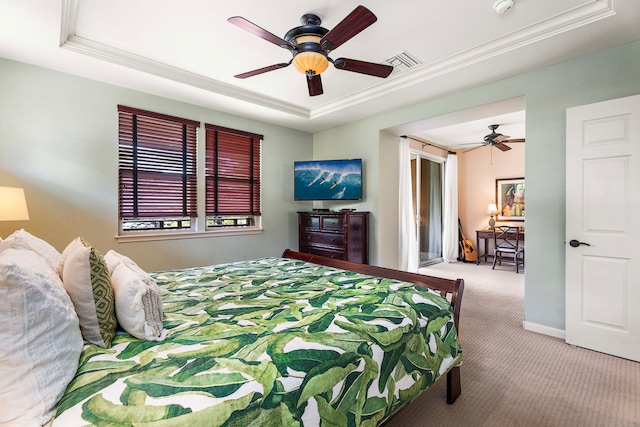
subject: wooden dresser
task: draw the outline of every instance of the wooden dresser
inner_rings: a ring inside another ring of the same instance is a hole
[[[365,264],[369,263],[368,250],[368,222],[369,212],[346,211],[332,212],[313,212],[298,212],[299,228],[299,251],[302,252]]]

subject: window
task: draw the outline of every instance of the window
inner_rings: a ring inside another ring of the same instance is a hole
[[[205,147],[200,147],[200,154],[204,153],[204,180],[200,179],[201,197],[206,198],[198,203],[198,179],[197,152],[199,122],[181,118],[119,105],[119,213],[120,223],[119,236],[124,239],[135,238],[152,239],[185,236],[186,231],[193,237],[207,233],[230,234],[260,233],[261,229],[261,142],[264,136],[209,124],[205,126]],[[201,215],[206,215],[206,220],[198,220],[198,205]]]
[[[260,197],[261,189],[261,142],[264,136],[209,124],[206,124],[206,152],[205,157],[206,203],[207,228],[259,226],[261,211]]]
[[[197,183],[196,152],[197,130],[199,122],[118,105],[119,119],[119,211],[121,231],[144,230],[169,230],[192,229],[197,215]]]

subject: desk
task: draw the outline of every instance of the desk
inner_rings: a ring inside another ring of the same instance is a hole
[[[476,230],[476,240],[477,256],[476,263],[479,264],[481,257],[484,257],[484,261],[487,262],[488,248],[488,241],[493,239],[493,230],[486,229],[482,230]],[[482,255],[480,252],[480,240],[484,240],[484,252]],[[520,231],[518,237],[520,241],[524,241],[524,231]],[[512,239],[515,240],[515,232]]]

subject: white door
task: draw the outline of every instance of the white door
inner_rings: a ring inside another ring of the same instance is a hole
[[[640,236],[640,95],[567,109],[566,181],[566,342],[575,345],[640,362]]]

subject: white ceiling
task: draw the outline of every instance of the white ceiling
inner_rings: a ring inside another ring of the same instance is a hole
[[[456,1],[406,0],[392,2],[385,0],[344,1],[281,0],[277,2],[190,0],[0,0],[0,56],[285,126],[310,132],[315,132],[403,106],[412,104],[617,45],[640,39],[640,0],[515,0],[515,6],[505,14],[497,14],[493,7],[494,0],[460,0]],[[289,29],[298,26],[301,15],[312,12],[320,16],[324,27],[330,30],[359,4],[366,6],[378,17],[378,21],[338,48],[330,55],[380,63],[404,51],[420,61],[421,65],[397,72],[385,79],[330,68],[322,74],[324,95],[309,98],[304,77],[293,66],[242,80],[232,77],[239,73],[290,60],[290,53],[227,22],[230,16],[241,16],[282,38]],[[455,143],[481,141],[490,122],[472,119],[465,128],[450,128],[446,134],[464,130],[468,137],[455,136]],[[516,124],[516,118],[497,115],[494,122],[504,124],[500,131],[513,137],[524,137],[519,130],[509,128],[508,123]],[[442,131],[430,129],[433,133],[421,137],[447,139]]]
[[[501,114],[492,113],[487,106],[487,117],[467,121],[459,122],[452,117],[455,123],[432,128],[427,126],[422,130],[411,132],[411,136],[417,137],[423,140],[435,142],[440,145],[448,147],[455,150],[464,150],[473,148],[482,145],[484,136],[493,132],[489,129],[489,125],[495,124],[499,125],[496,132],[512,139],[516,139],[525,138],[525,123],[526,111],[522,110]],[[484,109],[480,108],[478,114]]]

